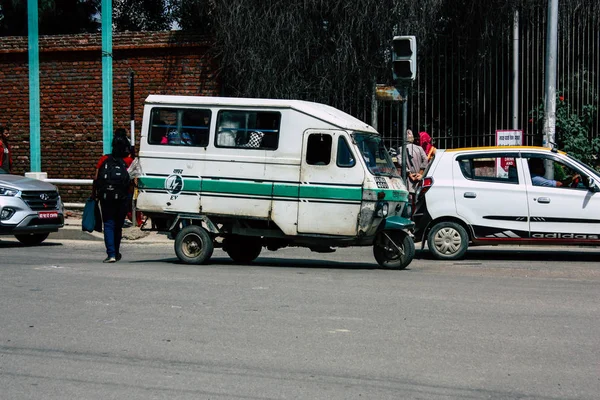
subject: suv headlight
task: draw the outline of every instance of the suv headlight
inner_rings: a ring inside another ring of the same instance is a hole
[[[13,197],[17,195],[19,191],[16,189],[4,187],[0,186],[0,196],[8,196]]]

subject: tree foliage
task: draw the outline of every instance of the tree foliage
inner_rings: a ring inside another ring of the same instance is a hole
[[[70,34],[99,31],[99,24],[95,17],[99,11],[101,0],[38,0],[38,31],[40,35]],[[28,32],[27,0],[0,0],[0,36],[26,36]]]
[[[174,11],[175,5],[169,0],[113,0],[113,24],[116,31],[153,31],[166,30],[170,29],[174,19]]]
[[[560,149],[581,160],[589,165],[593,165],[597,163],[597,157],[600,153],[600,138],[591,136],[594,124],[594,119],[597,112],[597,106],[593,104],[584,105],[577,113],[573,108],[569,100],[561,93],[556,94],[555,131],[555,137],[556,143]],[[545,111],[544,104],[540,104],[537,108],[530,113],[532,120],[535,121],[539,129],[538,135],[542,136],[545,119]]]

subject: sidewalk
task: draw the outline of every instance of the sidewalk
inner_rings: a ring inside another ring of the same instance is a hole
[[[89,233],[82,230],[82,211],[78,210],[65,210],[65,216],[64,227],[50,234],[49,238],[56,240],[72,240],[95,241],[103,241],[103,233],[95,232]],[[156,232],[143,231],[138,227],[123,227],[123,241],[135,241],[139,243],[166,243],[173,242],[164,234],[160,234]]]

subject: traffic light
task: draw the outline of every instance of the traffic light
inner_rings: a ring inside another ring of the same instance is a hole
[[[394,81],[403,81],[414,80],[416,77],[417,66],[416,61],[417,48],[415,36],[395,36],[393,39],[392,60],[393,76]]]

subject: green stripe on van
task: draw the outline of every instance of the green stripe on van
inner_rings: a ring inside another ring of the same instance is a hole
[[[185,178],[184,180],[184,184],[183,191],[190,192],[200,192],[203,181],[201,179],[197,179]]]
[[[299,190],[299,184],[285,184],[275,183],[273,189],[273,196],[280,197],[285,197],[298,198]]]
[[[245,181],[236,181],[214,180],[202,180],[202,192],[217,193],[224,193],[244,195],[252,195],[271,196],[273,191],[273,183],[269,183]]]
[[[299,198],[327,199],[344,200],[355,200],[362,201],[362,187],[343,187],[321,186],[314,186],[300,185]]]
[[[166,178],[162,177],[152,177],[146,176],[144,177],[139,177],[138,180],[138,185],[140,188],[147,189],[165,189],[165,184]]]
[[[184,186],[183,191],[190,192],[228,194],[289,198],[296,199],[301,198],[331,200],[360,201],[364,198],[362,187],[352,186],[303,185],[292,183],[259,182],[249,181],[235,181],[229,180],[184,178]],[[146,176],[139,178],[139,186],[144,189],[164,190],[166,178]],[[407,192],[387,189],[378,189],[374,192],[385,192],[387,201],[406,201],[408,196]]]

